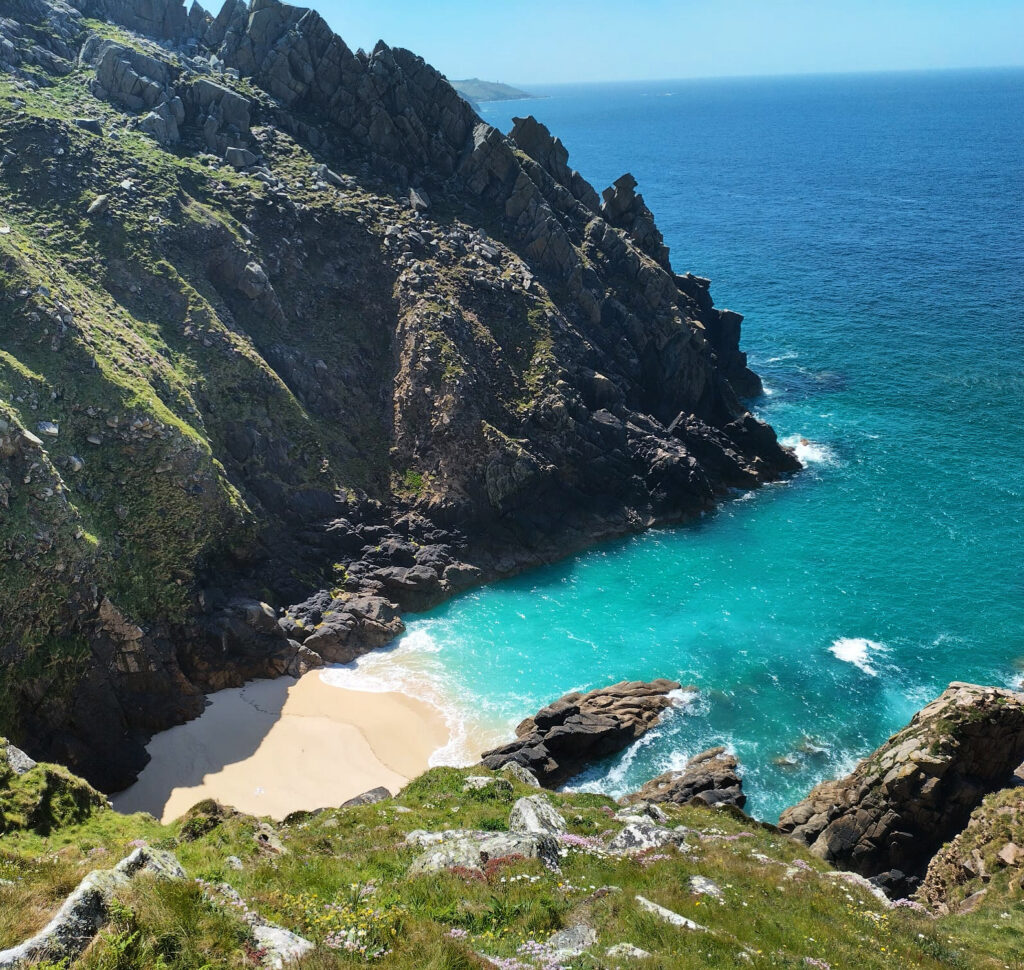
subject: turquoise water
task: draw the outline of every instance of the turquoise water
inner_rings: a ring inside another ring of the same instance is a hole
[[[491,737],[565,691],[630,678],[671,677],[699,688],[654,734],[583,781],[622,792],[714,743],[730,744],[743,763],[751,811],[770,820],[819,780],[850,767],[954,678],[1007,685],[1019,682],[1024,651],[1024,363],[1024,72],[1003,72],[668,83],[550,89],[546,100],[485,106],[486,120],[506,130],[515,114],[532,112],[564,139],[574,165],[599,187],[631,169],[664,231],[676,269],[711,277],[716,303],[745,313],[744,344],[770,392],[751,406],[785,437],[803,438],[807,470],[790,483],[740,495],[697,524],[605,545],[557,565],[464,596],[412,621],[399,647],[335,675],[353,686],[401,685],[445,702],[457,727]],[[438,759],[459,757],[466,746],[461,735]]]

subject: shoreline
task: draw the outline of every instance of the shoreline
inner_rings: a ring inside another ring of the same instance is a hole
[[[398,692],[374,693],[337,687],[324,682],[318,669],[297,679],[289,677],[256,681],[208,695],[208,705],[199,718],[155,735],[146,749],[152,757],[133,785],[112,797],[114,808],[121,813],[148,812],[165,823],[178,818],[199,801],[210,797],[248,814],[281,819],[291,812],[334,806],[381,785],[394,793],[429,767],[430,756],[450,742],[450,734],[443,713],[431,704]]]

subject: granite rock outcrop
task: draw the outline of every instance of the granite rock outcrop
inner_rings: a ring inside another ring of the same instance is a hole
[[[553,788],[559,786],[590,765],[623,749],[657,725],[666,710],[672,707],[671,693],[681,687],[679,683],[661,679],[650,682],[625,682],[585,693],[571,692],[520,723],[516,729],[516,740],[484,753],[481,764],[492,770],[499,770],[509,763],[515,763],[531,771],[543,787]]]
[[[738,774],[738,760],[723,747],[715,747],[696,755],[688,761],[682,770],[670,770],[648,781],[640,789],[620,801],[625,804],[670,802],[683,805],[697,802],[710,806],[731,805],[742,810],[747,798],[742,789],[742,777]]]
[[[809,846],[814,853],[839,868],[881,879],[882,884],[901,894],[923,873],[939,848],[966,828],[972,812],[987,794],[1011,786],[1015,772],[1024,760],[1024,693],[957,682],[915,715],[910,724],[863,761],[847,777],[817,785],[805,800],[783,812],[778,828]]]

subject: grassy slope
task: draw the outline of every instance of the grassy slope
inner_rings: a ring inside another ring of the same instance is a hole
[[[579,968],[615,965],[604,949],[624,941],[646,948],[653,956],[638,967],[745,967],[920,968],[1014,966],[1010,954],[1024,906],[1003,903],[1014,915],[987,929],[992,914],[936,920],[910,909],[885,910],[870,893],[827,877],[827,865],[771,830],[727,813],[695,808],[669,808],[673,823],[691,828],[686,851],[660,850],[636,859],[614,859],[590,848],[568,848],[557,874],[533,860],[493,864],[485,876],[457,871],[409,878],[407,870],[419,851],[403,842],[409,830],[460,827],[504,830],[513,799],[536,790],[462,792],[465,770],[435,769],[413,782],[395,800],[365,807],[328,811],[278,827],[287,855],[266,854],[253,840],[258,820],[238,815],[220,819],[199,811],[166,828],[145,815],[125,817],[106,810],[44,836],[27,830],[6,835],[0,843],[0,891],[0,948],[38,928],[88,869],[107,866],[129,852],[136,838],[173,849],[195,882],[172,884],[141,881],[121,895],[113,922],[77,965],[90,968],[153,967],[191,968],[253,966],[253,952],[240,919],[204,900],[202,883],[230,882],[253,909],[319,944],[301,967],[340,967],[365,962],[368,957],[331,948],[331,935],[357,928],[369,951],[389,950],[378,962],[393,967],[461,968],[480,965],[473,951],[511,959],[526,941],[544,942],[556,929],[583,920],[598,929],[599,945],[572,964]],[[575,833],[600,843],[621,826],[611,818],[615,803],[599,795],[552,795]],[[639,893],[710,928],[699,935],[668,926],[641,910],[633,898]],[[695,874],[714,880],[725,895],[721,904],[692,892],[688,880]],[[229,855],[243,861],[239,872],[227,864]]]

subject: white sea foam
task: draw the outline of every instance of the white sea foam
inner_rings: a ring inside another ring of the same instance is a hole
[[[330,666],[321,671],[321,679],[329,685],[349,690],[373,693],[401,693],[431,705],[441,712],[449,732],[449,742],[431,755],[429,762],[430,766],[447,765],[464,766],[476,762],[480,743],[499,742],[506,726],[486,722],[477,711],[471,711],[452,694],[437,655],[443,648],[443,644],[433,637],[428,629],[418,628],[408,633],[394,649],[372,652],[348,664]]]
[[[878,671],[873,667],[870,661],[873,654],[887,652],[887,647],[883,644],[864,638],[839,638],[829,648],[829,652],[842,661],[852,664],[865,673],[873,677],[878,675]]]
[[[827,445],[812,441],[800,435],[790,435],[782,440],[782,444],[793,449],[798,459],[805,465],[834,465],[838,463],[838,458],[834,450]]]

